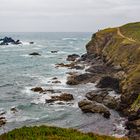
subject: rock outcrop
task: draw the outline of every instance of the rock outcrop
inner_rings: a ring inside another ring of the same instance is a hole
[[[20,40],[16,40],[16,41],[10,37],[5,37],[2,39],[0,39],[0,43],[1,41],[0,45],[7,45],[11,44],[15,45],[22,44]]]
[[[108,109],[104,106],[102,104],[98,104],[97,102],[85,100],[83,100],[79,102],[78,105],[83,112],[88,113],[97,113],[104,114],[102,115],[106,118],[109,118],[110,117],[110,113]]]

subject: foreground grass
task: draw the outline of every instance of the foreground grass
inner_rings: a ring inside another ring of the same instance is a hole
[[[113,137],[106,136],[102,136],[96,135],[92,133],[89,133],[85,134],[73,129],[67,129],[55,127],[41,126],[37,127],[37,126],[33,127],[25,127],[18,129],[16,129],[12,131],[7,133],[0,136],[0,140],[127,140],[126,138],[122,138],[118,139]]]

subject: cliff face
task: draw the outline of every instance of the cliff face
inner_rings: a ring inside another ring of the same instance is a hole
[[[88,55],[92,55],[99,56],[104,60],[107,65],[112,65],[110,66],[118,67],[121,69],[118,73],[118,75],[114,75],[121,80],[120,89],[121,87],[121,103],[120,107],[123,112],[128,115],[133,114],[139,114],[140,110],[140,23],[132,23],[120,27],[114,28],[110,28],[103,30],[100,31],[94,34],[93,35],[90,42],[86,45],[87,53]],[[121,77],[120,75],[119,73],[121,73]]]

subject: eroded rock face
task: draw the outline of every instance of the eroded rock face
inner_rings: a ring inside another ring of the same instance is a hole
[[[51,103],[57,101],[64,101],[68,102],[69,101],[74,100],[74,98],[72,94],[64,93],[59,96],[51,96],[51,99],[46,99],[46,103]]]
[[[102,115],[106,118],[109,118],[111,114],[110,113],[108,109],[104,106],[100,104],[99,104],[96,102],[94,102],[86,100],[83,100],[79,102],[78,105],[81,110],[86,113],[89,113],[87,112],[92,113],[99,113],[104,114]]]
[[[97,84],[97,87],[100,88],[111,88],[116,91],[119,92],[119,80],[115,78],[113,78],[109,76],[105,76],[104,78],[103,76]]]
[[[70,61],[74,61],[78,58],[81,57],[77,54],[71,54],[73,55],[68,55],[67,59],[65,60]]]

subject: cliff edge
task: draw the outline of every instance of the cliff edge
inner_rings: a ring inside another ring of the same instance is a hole
[[[112,28],[101,30],[94,34],[93,35],[89,43],[86,45],[87,55],[94,55],[94,56],[102,58],[102,59],[108,66],[112,66],[120,69],[120,71],[114,76],[119,79],[120,79],[121,101],[120,106],[119,105],[119,110],[123,112],[124,114],[128,116],[129,122],[128,128],[131,124],[131,130],[130,134],[132,131],[136,131],[138,132],[135,132],[140,134],[140,22],[136,22],[138,23],[131,23],[124,25],[120,27]],[[135,126],[137,129],[134,130]]]

